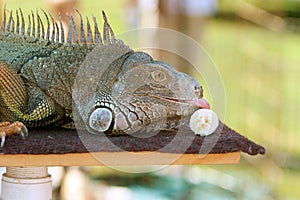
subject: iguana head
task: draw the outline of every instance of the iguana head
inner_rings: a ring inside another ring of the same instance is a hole
[[[75,107],[86,128],[93,133],[103,132],[107,134],[130,134],[140,131],[146,131],[175,128],[186,122],[194,111],[201,108],[209,108],[209,105],[203,97],[203,90],[200,84],[193,78],[185,74],[176,71],[169,65],[160,61],[153,60],[151,56],[142,52],[135,52],[121,41],[116,39],[104,13],[103,12],[104,23],[103,40],[89,53],[81,64],[75,81],[73,87],[73,98],[75,103]]]
[[[96,91],[94,104],[90,111],[88,119],[88,128],[94,132],[121,133],[125,133],[130,134],[139,131],[145,131],[175,128],[184,123],[195,110],[202,108],[211,108],[203,97],[203,90],[201,85],[193,78],[183,73],[175,71],[172,67],[163,62],[153,60],[148,54],[141,52],[130,52],[123,55],[113,62],[110,65],[100,78],[98,87]]]

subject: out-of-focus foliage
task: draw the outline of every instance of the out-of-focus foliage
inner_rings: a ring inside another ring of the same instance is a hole
[[[267,8],[265,11],[269,18],[274,18],[274,12],[285,25],[274,31],[267,26],[253,22],[251,17],[256,18],[255,14],[246,19],[240,18],[235,20],[218,18],[211,20],[205,28],[205,32],[202,43],[218,66],[225,85],[227,97],[227,112],[226,123],[253,140],[266,146],[267,152],[266,156],[258,159],[246,156],[245,162],[252,165],[252,169],[260,171],[262,177],[268,184],[274,199],[298,199],[300,193],[296,186],[300,184],[300,147],[298,143],[300,139],[299,131],[300,127],[299,121],[300,117],[300,93],[298,88],[300,69],[300,42],[299,29],[295,28],[300,24],[300,19],[296,18],[291,21],[291,16],[295,17],[299,14],[300,10],[289,10],[285,7],[286,3],[275,1],[274,5],[265,1],[256,1],[259,3],[250,5],[259,8]],[[299,1],[287,1],[299,6]],[[290,11],[296,13],[287,16]],[[236,8],[244,4],[237,4]]]
[[[259,0],[240,0],[236,1],[228,0],[220,0],[219,3],[219,13],[233,13],[236,11],[238,4],[242,2],[246,2],[263,9],[269,11],[273,13],[275,13],[288,17],[300,17],[300,2],[296,0],[267,0],[263,1]]]
[[[108,188],[114,188],[125,195],[127,195],[132,200],[139,199],[148,200],[152,199],[185,200],[208,199],[224,200],[245,199],[268,199],[270,196],[268,186],[262,182],[255,179],[254,173],[249,170],[247,175],[243,175],[243,171],[237,171],[233,173],[235,176],[221,172],[211,168],[205,167],[201,168],[197,167],[191,167],[175,166],[157,172],[136,174],[118,173],[103,168],[97,168],[87,171],[93,181],[89,184],[105,184]],[[107,170],[103,174],[102,170]],[[124,193],[124,188],[128,189]]]

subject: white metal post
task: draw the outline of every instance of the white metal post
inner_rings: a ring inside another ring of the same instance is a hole
[[[48,173],[47,167],[6,167],[6,173],[2,177],[2,195],[1,199],[6,200],[48,200],[52,198],[52,181],[51,177]]]

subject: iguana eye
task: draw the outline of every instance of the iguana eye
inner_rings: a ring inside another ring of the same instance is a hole
[[[96,108],[91,114],[89,118],[89,127],[98,132],[103,132],[109,129],[110,126],[112,122],[112,118],[113,118],[111,110],[110,110],[106,108]]]
[[[164,81],[166,78],[166,76],[164,72],[159,70],[158,70],[151,72],[151,76],[155,81],[160,82]]]

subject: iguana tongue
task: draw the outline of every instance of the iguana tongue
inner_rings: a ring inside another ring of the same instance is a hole
[[[204,98],[200,98],[196,100],[189,102],[199,107],[200,108],[210,109],[210,105]]]
[[[211,109],[210,108],[210,104],[203,98],[199,98],[198,100],[197,98],[197,103],[195,104],[201,108]]]

